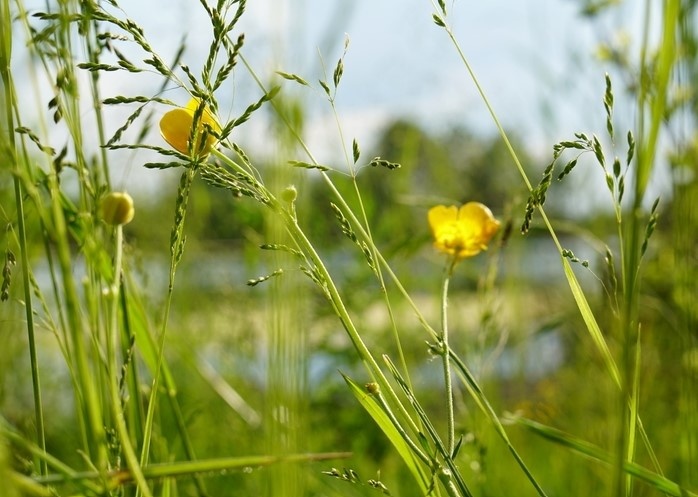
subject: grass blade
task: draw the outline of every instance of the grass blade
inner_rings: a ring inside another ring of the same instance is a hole
[[[344,379],[355,397],[366,411],[372,418],[390,441],[410,471],[420,487],[423,494],[428,493],[428,478],[425,474],[418,460],[409,444],[407,443],[388,415],[373,395],[371,395],[362,387],[345,375],[343,375]]]
[[[593,444],[562,431],[526,418],[515,418],[513,421],[540,436],[555,443],[568,448],[577,453],[590,459],[610,466],[615,464],[616,456]],[[685,489],[675,482],[636,463],[627,461],[623,464],[623,470],[628,474],[652,486],[656,489],[668,495],[676,497],[698,497],[696,493]]]

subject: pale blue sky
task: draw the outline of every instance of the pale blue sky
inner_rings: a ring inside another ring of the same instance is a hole
[[[307,138],[311,149],[321,162],[342,161],[341,147],[332,113],[316,80],[322,77],[321,59],[327,64],[328,79],[342,50],[345,34],[351,40],[336,104],[347,144],[355,137],[367,153],[383,125],[398,117],[408,117],[433,130],[459,124],[484,134],[495,133],[494,125],[445,31],[432,23],[433,6],[429,0],[250,0],[239,30],[247,35],[244,53],[262,79],[270,82],[276,69],[296,73],[312,83],[315,89],[298,91],[292,83],[284,82],[284,90],[302,96],[308,111]],[[639,3],[630,0],[612,11],[600,25],[579,18],[577,0],[491,0],[475,2],[464,0],[449,4],[449,23],[500,119],[507,128],[515,130],[531,151],[546,159],[554,142],[570,137],[574,131],[603,131],[604,117],[602,103],[604,67],[592,58],[595,44],[614,35],[621,26],[633,33],[640,29]],[[210,40],[210,27],[198,0],[119,0],[124,12],[144,28],[146,35],[163,59],[170,60],[185,35],[188,48],[183,61],[196,73],[203,62]],[[260,95],[242,65],[238,66],[234,81],[222,88],[218,95],[222,117],[235,116]],[[161,80],[124,72],[108,73],[102,79],[102,96],[153,94]],[[118,184],[129,189],[158,184],[162,172],[144,172],[141,163],[156,159],[144,152],[126,156],[121,174],[115,178]],[[251,151],[269,151],[267,122],[259,115],[236,131],[236,141]],[[184,104],[187,98],[186,92],[174,88],[164,96]],[[128,110],[112,110],[114,130],[126,118]],[[155,128],[150,138],[154,143],[163,144]],[[629,124],[633,116],[625,112]]]
[[[345,33],[351,40],[337,104],[346,138],[357,137],[367,148],[381,126],[397,116],[409,117],[431,128],[461,124],[487,134],[495,129],[478,94],[448,37],[431,19],[433,8],[429,0],[251,0],[239,29],[247,35],[245,53],[261,77],[268,80],[276,69],[297,73],[318,87],[317,80],[321,75],[321,56],[331,72],[342,49]],[[603,67],[593,61],[594,44],[608,34],[593,31],[590,23],[579,19],[575,0],[533,0],[522,2],[491,0],[484,2],[461,1],[449,5],[454,32],[502,122],[519,133],[534,150],[545,147],[575,131],[603,124]],[[161,53],[174,50],[183,33],[180,26],[187,26],[187,63],[194,69],[202,61],[209,42],[209,31],[197,0],[182,0],[170,9],[162,10],[157,2],[121,0],[124,10],[141,24],[155,41]],[[302,93],[310,111],[310,144],[321,158],[336,158],[338,143],[330,109],[319,90]],[[241,67],[236,78],[237,85],[229,112],[237,113],[256,95]],[[248,133],[251,144],[264,131],[261,120],[241,128],[239,137]],[[627,7],[618,12],[631,22]],[[226,90],[219,95],[225,101]]]
[[[251,25],[270,27],[271,38],[278,36],[283,42],[277,41],[275,56],[281,55],[283,68],[313,80],[319,75],[318,50],[322,51],[330,70],[334,66],[346,32],[351,40],[338,106],[351,136],[359,135],[368,139],[378,125],[397,116],[408,116],[431,127],[464,124],[485,132],[492,130],[493,126],[484,106],[445,32],[434,24],[431,18],[433,7],[427,0],[351,0],[334,2],[309,0],[295,3],[300,8],[294,15],[263,17],[251,11]],[[493,0],[486,2],[460,2],[451,7],[455,34],[500,117],[507,125],[519,129],[525,128],[531,144],[547,143],[549,131],[558,129],[558,122],[544,122],[540,107],[548,100],[560,109],[552,115],[574,126],[578,118],[564,114],[574,114],[574,104],[588,97],[601,98],[592,94],[587,79],[590,75],[587,70],[578,70],[578,89],[587,87],[588,95],[576,94],[571,105],[565,104],[561,94],[571,79],[568,73],[576,68],[570,57],[589,57],[595,39],[588,24],[577,21],[575,3],[568,0],[537,0],[526,2]],[[269,41],[263,33],[262,39],[251,37],[252,43]],[[602,89],[603,73],[599,70],[597,83]],[[317,112],[322,115],[322,105]]]

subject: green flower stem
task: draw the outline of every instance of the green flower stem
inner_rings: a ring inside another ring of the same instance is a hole
[[[451,453],[448,452],[436,430],[423,408],[415,397],[414,393],[408,386],[406,382],[388,356],[384,354],[383,358],[391,372],[416,412],[423,425],[426,432],[430,437],[434,445],[435,450],[441,455],[447,468],[442,466],[438,467],[431,467],[433,471],[439,470],[439,476],[440,480],[448,490],[449,495],[463,495],[467,497],[471,497],[472,495],[463,478],[462,474],[459,470]],[[456,493],[452,492],[457,489]]]
[[[82,320],[78,294],[74,279],[72,260],[69,243],[70,237],[67,229],[65,215],[61,201],[61,195],[56,174],[48,174],[54,232],[53,236],[56,243],[56,247],[61,275],[69,332],[73,347],[74,365],[77,371],[77,382],[76,399],[78,407],[85,409],[89,446],[85,448],[91,456],[96,457],[96,465],[101,471],[106,470],[107,460],[106,437],[103,424],[101,404],[85,347],[84,329]]]
[[[330,103],[335,121],[337,125],[340,141],[347,165],[350,171],[355,195],[366,233],[366,237],[374,260],[376,260],[378,250],[374,242],[364,204],[357,180],[357,172],[354,166],[354,161],[350,160],[343,131],[335,103],[335,99],[331,99]],[[394,340],[402,369],[409,386],[411,387],[411,381],[404,351],[401,341],[394,313],[387,290],[384,277],[380,265],[375,265],[375,271],[383,296],[391,325]]]
[[[451,471],[443,468],[438,471],[438,477],[446,491],[449,497],[462,497],[462,496],[458,489],[456,484],[453,480]]]
[[[441,326],[440,345],[442,358],[447,404],[447,419],[448,423],[447,444],[446,448],[450,456],[453,456],[455,445],[455,422],[453,393],[450,360],[450,352],[448,326],[448,292],[450,280],[453,273],[454,268],[457,263],[457,259],[455,256],[449,259],[445,268],[442,286],[441,301]]]
[[[494,428],[497,433],[507,446],[509,450],[522,470],[536,490],[539,496],[546,497],[546,493],[537,481],[508,437],[507,433],[497,415],[474,376],[462,360],[455,354],[451,351],[451,355],[456,373],[460,373],[459,376],[463,384],[484,414],[488,417]]]
[[[594,340],[614,381],[624,393],[630,390],[621,379],[619,369],[609,350],[579,285],[578,281],[566,258],[562,258],[563,268],[569,284],[581,313]],[[533,188],[521,163],[486,95],[464,54],[452,31],[448,26],[444,25],[446,31],[488,110],[493,121],[525,184],[530,192]],[[625,253],[637,254],[639,241],[638,209],[635,209],[630,239],[636,246],[628,250],[623,250],[623,258],[622,265],[624,273],[623,279],[630,292],[626,293],[626,306],[632,307],[632,303],[635,299],[635,273],[637,269],[637,259],[631,260],[625,259]],[[559,253],[562,253],[562,246],[542,206],[538,205],[538,212]],[[652,460],[657,461],[652,447],[642,422],[638,414],[637,421],[637,427],[644,444]],[[632,409],[632,399],[628,396],[624,396],[624,404],[628,403],[628,409]],[[635,202],[637,206],[642,202],[636,194]],[[639,116],[641,127],[644,113],[640,112]],[[645,159],[649,162],[650,154],[646,154]],[[654,148],[648,147],[649,152],[654,152]],[[645,102],[641,93],[640,101]],[[627,338],[625,343],[633,343]],[[643,165],[639,169],[646,169]],[[626,312],[626,316],[632,313]],[[641,90],[645,88],[642,84]],[[627,282],[631,280],[632,284]]]
[[[286,221],[287,229],[296,242],[311,260],[322,278],[329,299],[363,362],[371,375],[373,380],[378,382],[382,388],[389,392],[390,398],[398,408],[403,419],[408,422],[415,433],[419,431],[416,425],[402,404],[385,376],[362,339],[351,318],[328,270],[301,228],[297,224],[296,220],[284,211],[280,211]]]
[[[118,313],[123,247],[123,226],[118,224],[115,228],[115,249],[113,281],[108,295],[111,300],[110,317],[108,322],[107,339],[107,352],[109,391],[112,415],[119,437],[122,452],[127,465],[140,492],[146,497],[153,497],[144,476],[137,456],[131,442],[124,415],[118,383],[119,371],[117,364],[117,356],[119,348]]]
[[[36,428],[38,445],[46,451],[46,445],[39,366],[37,356],[33,310],[26,235],[26,228],[24,222],[24,213],[22,197],[22,191],[19,178],[15,175],[13,179],[17,211],[18,229],[18,234],[20,246],[20,255],[23,278],[23,285],[25,305],[25,311],[30,358]],[[40,473],[45,474],[47,469],[43,460],[40,465]]]

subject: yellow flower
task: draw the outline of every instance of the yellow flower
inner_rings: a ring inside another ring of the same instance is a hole
[[[486,250],[489,242],[496,233],[500,224],[493,216],[489,208],[478,202],[469,202],[459,208],[455,206],[445,206],[441,205],[431,208],[428,213],[428,219],[435,241],[434,246],[439,250],[453,256],[458,260],[476,255],[482,250]]]
[[[176,150],[186,155],[190,155],[189,148],[189,140],[196,110],[199,105],[199,99],[193,97],[184,108],[177,108],[167,112],[160,121],[160,129],[162,137]],[[208,131],[205,143],[199,143],[201,138],[207,131],[207,127],[219,134],[222,128],[208,107],[206,107],[199,121],[195,137],[195,142],[191,152],[195,155],[207,155],[217,143],[217,138]]]

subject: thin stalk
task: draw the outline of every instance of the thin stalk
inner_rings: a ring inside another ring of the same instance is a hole
[[[100,95],[99,86],[100,71],[90,71],[90,92],[96,122],[98,142],[101,146],[106,143],[105,134],[104,117],[102,111],[102,100]],[[94,63],[99,63],[99,43],[96,38],[95,23],[87,12],[92,10],[92,6],[83,5],[82,12],[85,17],[82,22],[87,24],[86,32],[83,36],[89,60]],[[107,147],[99,146],[103,180],[109,191],[111,182],[109,173],[107,153]]]
[[[430,335],[432,339],[438,339],[438,334],[428,322],[384,257],[374,244],[371,235],[360,221],[339,191],[330,177],[326,172],[322,171],[321,174],[323,180],[330,189],[336,199],[352,222],[354,229],[358,230],[364,240],[368,243],[376,258],[380,263],[388,274],[400,293],[406,300],[422,325]],[[273,99],[270,103],[308,158],[311,163],[319,165],[317,161],[306,143],[281,110]],[[267,92],[266,88],[242,53],[240,59],[261,90]]]
[[[145,479],[160,480],[164,478],[179,477],[200,474],[209,474],[269,466],[273,464],[311,462],[349,458],[353,454],[346,452],[329,452],[327,453],[308,453],[277,455],[258,455],[222,458],[194,461],[183,461],[155,464],[142,468]],[[36,481],[45,484],[53,484],[80,481],[86,483],[101,476],[95,472],[65,472],[61,474],[55,474],[37,478]],[[133,475],[121,470],[108,471],[107,475],[110,480],[110,487],[120,486],[134,481]]]
[[[191,460],[196,459],[194,448],[188,433],[185,419],[177,399],[177,390],[169,375],[162,375],[165,340],[167,332],[179,255],[175,253],[176,247],[171,246],[171,253],[168,288],[162,325],[158,344],[157,363],[153,372],[153,378],[146,416],[145,425],[143,429],[144,435],[141,451],[140,463],[143,467],[148,463],[150,452],[150,446],[161,377],[164,376],[166,394],[180,435],[185,454]],[[186,214],[186,204],[188,197],[188,191],[196,173],[196,168],[190,165],[183,180],[187,183],[181,185],[184,204],[175,208],[182,210],[176,214],[183,216],[178,222],[182,225],[174,229],[183,229],[183,225]],[[194,482],[200,495],[207,495],[206,485],[200,475],[194,475]],[[138,488],[136,493],[138,497]]]
[[[376,260],[378,255],[378,249],[374,242],[363,199],[357,181],[357,171],[355,170],[353,160],[350,160],[343,131],[333,97],[330,102],[333,113],[338,130],[339,136],[346,162],[350,171],[354,191],[365,230],[368,244],[374,260]],[[376,275],[383,295],[398,355],[399,362],[408,385],[412,386],[406,359],[399,334],[393,309],[391,304],[382,270],[380,265],[376,265],[375,268]]]
[[[42,484],[44,478],[49,479],[58,479],[79,481],[81,487],[89,493],[96,495],[104,495],[104,490],[103,485],[99,485],[91,481],[85,480],[78,477],[80,473],[43,449],[27,440],[25,437],[18,433],[4,421],[0,419],[0,433],[15,445],[30,454],[44,462],[46,466],[59,474],[46,474],[32,479]],[[92,479],[102,481],[103,474],[100,472],[92,472]]]
[[[117,365],[117,356],[119,348],[118,314],[123,248],[123,228],[120,224],[116,226],[115,241],[114,274],[109,295],[110,299],[110,317],[108,321],[107,338],[107,352],[109,392],[112,415],[119,437],[122,453],[139,491],[146,497],[153,497],[144,476],[136,454],[131,442],[129,433],[124,414],[118,383],[119,371]]]
[[[413,392],[408,386],[388,356],[384,355],[383,358],[394,377],[417,413],[426,431],[432,440],[436,450],[442,457],[444,462],[447,467],[431,468],[438,471],[439,477],[450,496],[459,495],[463,495],[467,497],[471,497],[472,495],[467,485],[463,479],[462,475],[456,464],[452,454],[448,452],[436,430],[423,408],[416,398]]]
[[[448,293],[450,280],[457,261],[457,257],[452,257],[448,261],[444,271],[441,296],[441,329],[440,342],[445,385],[447,405],[447,424],[448,428],[447,437],[447,451],[452,458],[455,446],[455,425],[454,404],[452,382],[450,359],[450,352],[448,326]]]
[[[677,29],[680,25],[680,0],[668,0],[662,3],[661,41],[655,63],[647,63],[647,57],[650,33],[651,3],[647,0],[645,6],[641,55],[641,78],[638,99],[638,151],[630,220],[627,236],[628,241],[623,252],[623,284],[624,304],[622,312],[623,350],[622,360],[623,376],[621,407],[621,425],[618,440],[619,447],[617,464],[616,495],[631,495],[632,490],[623,471],[623,466],[634,451],[636,422],[630,418],[635,412],[637,399],[634,399],[634,368],[639,367],[635,362],[634,348],[639,347],[639,313],[641,246],[645,221],[642,208],[648,183],[653,167],[661,128],[664,122],[668,95],[668,87],[672,77],[677,55],[676,39]],[[649,73],[651,67],[654,73]]]
[[[70,336],[73,343],[74,360],[80,387],[76,392],[78,399],[78,405],[86,410],[86,416],[90,446],[86,448],[88,452],[97,458],[97,466],[101,471],[107,468],[107,459],[106,438],[103,424],[101,407],[89,361],[85,348],[83,327],[77,290],[73,276],[73,270],[65,217],[60,201],[61,197],[55,172],[48,175],[54,226],[54,234],[63,285],[63,289]]]
[[[509,438],[498,416],[489,402],[480,386],[473,375],[463,361],[456,354],[451,351],[451,358],[455,366],[456,373],[460,373],[461,381],[468,390],[478,406],[489,419],[497,433],[507,446],[509,450],[524,473],[537,492],[540,497],[546,497],[546,493],[536,480],[515,448]]]
[[[13,183],[17,216],[17,234],[19,242],[21,267],[23,279],[24,304],[30,360],[36,429],[37,443],[42,450],[46,450],[46,445],[39,365],[37,355],[30,274],[24,213],[23,195],[19,173],[19,163],[16,157],[15,146],[13,110],[16,106],[13,81],[8,67],[3,64],[0,71],[5,91],[6,127],[8,131],[8,139],[10,148],[15,158],[14,165]],[[3,2],[3,21],[9,14],[9,7],[7,2]],[[47,470],[45,461],[40,460],[40,474],[46,474]],[[9,55],[5,52],[10,47],[3,46],[4,57],[9,61]]]
[[[308,258],[313,265],[321,280],[327,297],[355,347],[359,356],[371,376],[372,380],[378,382],[383,390],[389,392],[389,397],[398,409],[404,421],[409,423],[415,434],[419,431],[416,425],[409,415],[363,340],[354,323],[348,311],[329,271],[305,233],[299,225],[295,216],[280,205],[269,191],[243,168],[220,151],[214,149],[211,154],[239,173],[247,175],[269,200],[267,204],[274,212],[281,216],[286,229],[298,247]],[[350,210],[348,213],[353,216]]]
[[[33,394],[37,439],[37,443],[42,450],[46,450],[46,443],[39,366],[37,356],[32,300],[32,294],[30,286],[30,278],[26,234],[26,228],[24,222],[24,214],[21,188],[19,179],[15,175],[13,179],[18,221],[18,234],[20,245],[20,255],[23,278],[23,285],[25,305],[25,314],[27,325],[27,333],[29,346]],[[41,460],[40,467],[40,474],[46,474],[47,468],[45,462]]]
[[[123,279],[120,286],[119,299],[122,314],[123,330],[121,334],[123,362],[128,361],[128,372],[124,373],[130,397],[138,400],[141,396],[140,387],[140,376],[137,361],[133,358],[133,354],[131,341],[134,337],[131,327],[125,281]],[[141,401],[130,402],[130,411],[129,416],[132,421],[130,427],[132,434],[132,438],[139,443],[143,440],[144,436],[143,432],[144,418],[143,405]]]
[[[493,121],[529,192],[533,191],[532,186],[523,167],[485,93],[450,28],[443,26],[457,51],[460,58],[469,74]],[[569,284],[588,327],[589,331],[598,338],[602,338],[598,327],[589,308],[588,303],[582,293],[577,279],[566,258],[562,258],[563,268]],[[618,385],[623,396],[623,414],[630,408],[629,397],[625,394],[629,391],[605,343],[595,339],[596,343],[601,346],[601,350],[614,382]],[[542,206],[538,205],[538,212],[558,251],[562,253],[562,246]],[[653,449],[638,413],[637,427],[644,444],[653,461],[657,461]],[[630,239],[635,241],[636,248],[641,233],[636,219],[640,212],[636,208],[633,213],[632,229]],[[623,265],[627,274],[628,268],[634,268],[631,273],[634,280],[637,270],[637,258],[633,261],[629,260]],[[618,453],[624,458],[625,450],[621,449]],[[644,105],[644,98],[641,97],[640,110]],[[637,250],[630,249],[630,253],[637,253]],[[649,0],[647,0],[647,8],[649,12]],[[642,110],[639,117],[642,123]],[[627,363],[631,363],[630,354]],[[626,305],[629,302],[626,294]],[[635,288],[634,281],[631,288]],[[621,445],[626,446],[625,441]],[[629,300],[634,301],[635,297]]]

